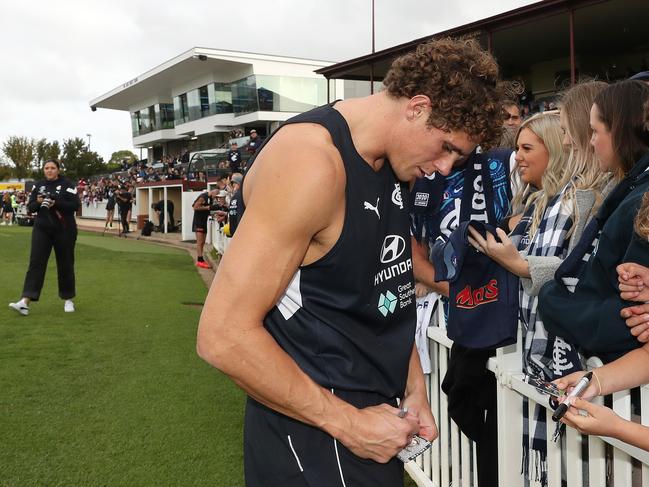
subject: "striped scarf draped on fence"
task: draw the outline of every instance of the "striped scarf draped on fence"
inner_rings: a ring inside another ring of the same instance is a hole
[[[521,285],[519,289],[519,316],[523,333],[523,372],[547,380],[552,380],[582,368],[576,349],[562,339],[548,334],[537,312],[538,297],[527,295]],[[514,244],[524,255],[565,258],[569,244],[568,233],[573,224],[570,204],[566,204],[564,198],[567,188],[563,188],[561,192],[550,200],[538,229],[534,235],[529,236],[529,228],[534,208],[530,207],[512,233],[511,238]],[[546,419],[545,408],[538,406],[534,407],[533,418],[529,417],[528,402],[525,398],[523,408],[523,471],[526,477],[532,479],[531,471],[534,478],[547,486],[547,450]]]

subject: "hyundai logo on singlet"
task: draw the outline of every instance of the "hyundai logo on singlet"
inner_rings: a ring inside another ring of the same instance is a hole
[[[406,248],[406,244],[404,239],[400,236],[396,235],[387,235],[384,240],[381,253],[381,263],[385,264],[390,263],[398,259],[402,255]]]

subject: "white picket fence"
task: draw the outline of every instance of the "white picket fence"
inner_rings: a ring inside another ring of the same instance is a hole
[[[406,470],[419,487],[478,487],[475,444],[466,437],[448,415],[446,396],[440,388],[447,369],[452,342],[446,335],[444,312],[441,301],[437,300],[428,333],[432,372],[426,377],[432,411],[437,421],[440,435],[429,450],[406,466]],[[633,487],[649,487],[649,452],[645,451],[611,438],[592,436],[584,437],[572,428],[567,428],[564,443],[548,441],[548,487],[555,487]],[[531,418],[534,406],[538,404],[549,409],[547,398],[523,381],[520,336],[517,344],[499,349],[497,355],[489,360],[487,368],[495,374],[497,385],[498,413],[498,453],[499,487],[540,486],[538,481],[526,482],[521,471],[522,458],[523,398],[528,397]],[[612,395],[613,410],[622,417],[649,425],[649,386],[644,386],[637,390],[620,392]],[[549,419],[547,437],[552,439],[555,423]],[[596,358],[588,361],[591,368],[602,364]]]
[[[215,251],[221,255],[223,255],[229,244],[231,239],[224,234],[223,231],[218,222],[210,217],[208,220],[208,234],[206,239],[206,243],[214,248]]]

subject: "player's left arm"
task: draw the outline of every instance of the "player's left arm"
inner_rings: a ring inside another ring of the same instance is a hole
[[[419,419],[420,427],[419,436],[433,442],[438,436],[437,425],[433,416],[427,394],[424,376],[416,346],[413,346],[409,364],[409,369],[404,401],[403,399],[402,407],[408,407],[409,412],[416,414]]]

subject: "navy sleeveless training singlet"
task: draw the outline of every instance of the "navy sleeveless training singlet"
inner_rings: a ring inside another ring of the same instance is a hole
[[[406,386],[410,356],[413,349],[416,321],[415,292],[409,229],[408,211],[403,195],[407,194],[405,184],[399,183],[387,159],[379,171],[374,171],[355,149],[346,120],[332,105],[326,105],[294,117],[283,124],[316,123],[327,129],[342,158],[346,172],[345,209],[344,225],[339,239],[327,254],[314,263],[299,267],[282,297],[263,319],[264,326],[277,342],[314,381],[325,388],[377,393],[386,398],[402,397]],[[241,216],[245,208],[240,194]],[[263,145],[255,156],[263,153]]]

